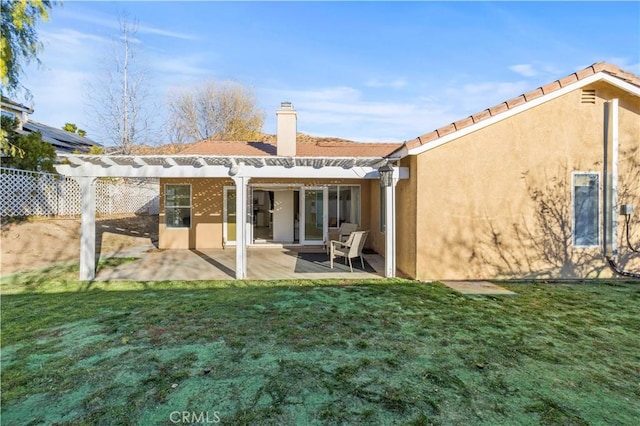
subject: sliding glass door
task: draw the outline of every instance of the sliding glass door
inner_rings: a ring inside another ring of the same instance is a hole
[[[302,205],[301,209],[303,216],[301,223],[302,227],[301,231],[302,239],[301,243],[308,245],[320,245],[324,243],[326,233],[327,223],[326,219],[327,215],[327,203],[328,196],[326,188],[304,188],[301,200]]]

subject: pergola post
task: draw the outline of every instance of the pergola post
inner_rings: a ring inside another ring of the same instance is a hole
[[[236,186],[236,273],[236,279],[247,279],[247,257],[248,215],[248,189],[250,177],[242,176],[231,176]]]
[[[396,196],[396,186],[398,182],[397,174],[397,170],[393,170],[393,176],[390,181],[390,185],[384,187],[385,195],[385,278],[392,278],[396,276]]]
[[[80,256],[80,268],[79,279],[83,281],[89,281],[95,279],[96,269],[96,228],[95,224],[96,208],[96,177],[76,177],[74,178],[78,183],[81,190],[81,203],[82,207],[81,214]]]

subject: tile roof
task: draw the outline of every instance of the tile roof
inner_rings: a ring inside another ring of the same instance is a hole
[[[405,147],[409,150],[413,149],[442,137],[446,135],[470,126],[479,122],[507,111],[584,79],[599,72],[604,72],[620,79],[630,84],[640,87],[640,77],[632,73],[623,70],[615,65],[604,62],[598,62],[582,70],[576,72],[565,77],[494,106],[423,135],[405,143]]]
[[[301,157],[384,157],[401,147],[403,143],[365,143],[329,138],[311,138],[305,135],[299,135],[296,150],[296,156]],[[180,152],[180,154],[189,155],[247,156],[275,156],[277,151],[274,137],[268,137],[263,141],[258,142],[236,141],[224,141],[204,140],[193,145]]]

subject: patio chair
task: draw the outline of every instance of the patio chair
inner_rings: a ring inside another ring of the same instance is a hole
[[[328,254],[330,250],[330,246],[332,241],[339,241],[344,242],[350,237],[351,233],[357,230],[358,224],[346,222],[343,222],[339,228],[329,230],[328,237],[328,242],[326,246],[327,252]]]
[[[364,268],[364,263],[362,255],[362,251],[369,231],[356,231],[351,233],[347,241],[343,242],[335,240],[330,242],[330,265],[333,270],[333,259],[338,256],[345,257],[345,264],[347,259],[348,260],[351,272],[353,272],[352,262],[352,258],[360,257],[363,270]]]

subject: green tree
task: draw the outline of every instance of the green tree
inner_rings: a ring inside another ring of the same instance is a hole
[[[52,6],[53,2],[48,0],[1,0],[0,53],[0,79],[4,90],[9,94],[14,94],[20,87],[20,77],[23,71],[23,66],[34,60],[39,62],[38,55],[42,48],[36,32],[36,23],[41,19],[45,21],[48,19],[48,11]]]
[[[87,154],[90,155],[102,155],[104,154],[104,150],[102,147],[95,145],[93,145]]]
[[[73,123],[65,123],[65,125],[61,128],[64,130],[73,133],[75,133],[81,136],[86,136],[86,131],[82,129],[80,129]]]
[[[43,141],[41,134],[37,132],[24,135],[17,133],[18,119],[2,116],[1,121],[2,132],[6,135],[7,142],[21,151],[23,155],[19,155],[3,158],[2,162],[2,166],[34,171],[45,172],[55,172],[54,165],[56,154],[52,145]]]

